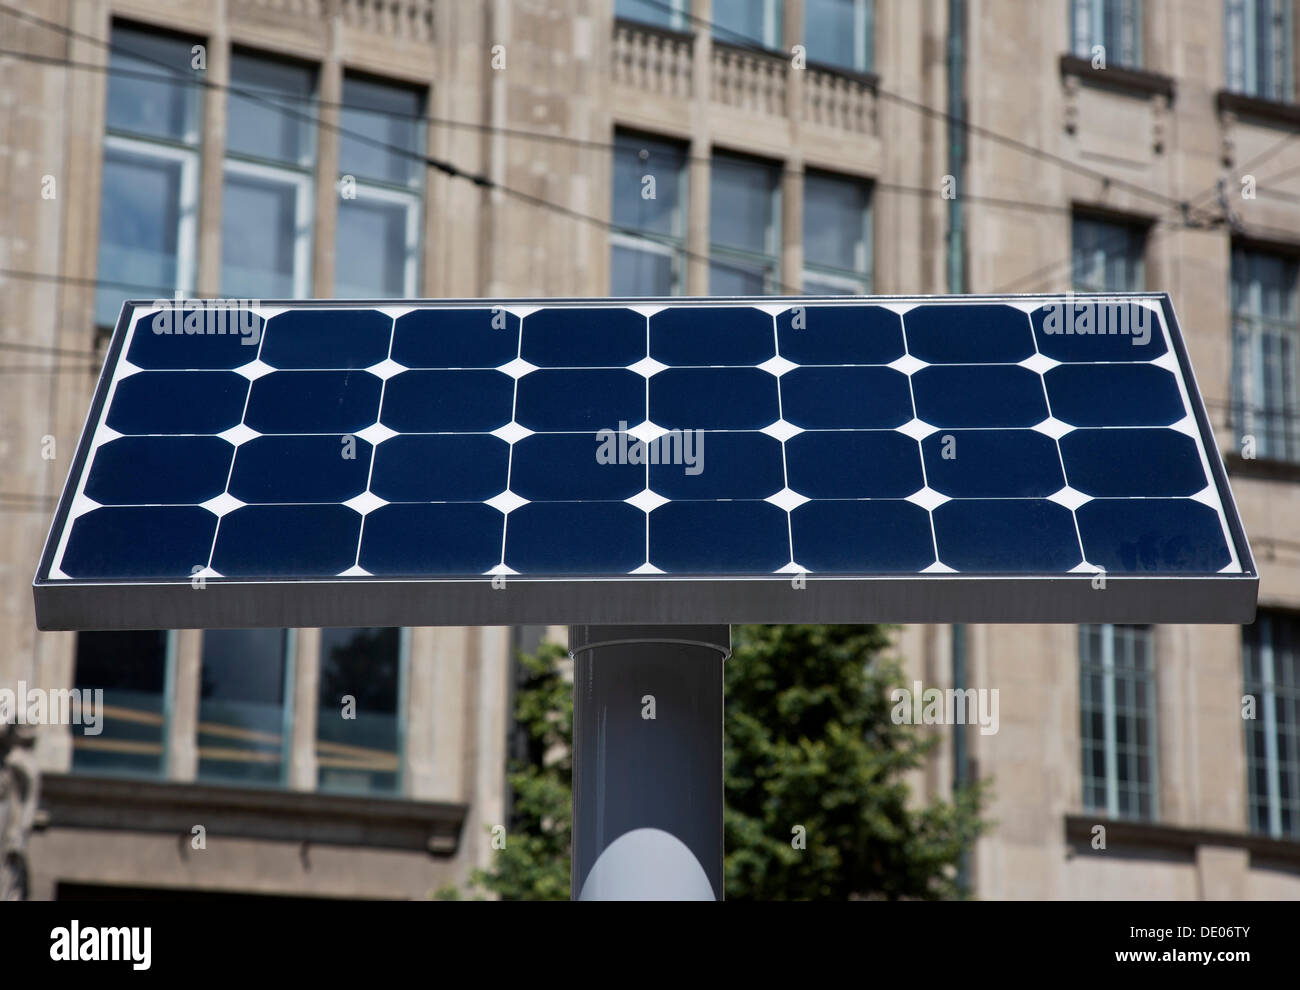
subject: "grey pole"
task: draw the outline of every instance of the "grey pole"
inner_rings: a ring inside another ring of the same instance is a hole
[[[572,898],[576,900],[721,900],[723,843],[723,664],[730,651],[730,627],[725,625],[690,626],[573,626],[568,633],[574,669]]]

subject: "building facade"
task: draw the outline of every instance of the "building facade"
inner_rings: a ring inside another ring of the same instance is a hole
[[[243,0],[152,5],[128,0],[33,1],[18,15],[0,8],[0,409],[0,534],[0,684],[104,690],[103,731],[48,725],[38,735],[44,825],[30,843],[34,897],[112,892],[421,897],[491,861],[491,828],[506,822],[513,651],[563,629],[406,629],[36,633],[29,584],[122,298],[469,297],[1162,289],[1171,292],[1262,574],[1259,620],[1251,627],[910,626],[897,635],[909,677],[952,687],[955,652],[964,659],[965,685],[1000,691],[1000,731],[938,729],[944,743],[913,780],[917,800],[950,793],[954,777],[993,779],[992,830],[973,848],[966,873],[973,895],[986,898],[1300,897],[1300,303],[1300,112],[1294,65],[1297,26],[1290,0],[1067,0],[1010,4],[979,0]],[[951,127],[947,109],[961,106],[967,125]]]

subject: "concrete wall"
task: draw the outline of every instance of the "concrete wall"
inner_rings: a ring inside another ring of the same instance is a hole
[[[398,18],[369,0],[185,0],[161,6],[136,0],[31,0],[26,9],[90,37],[72,38],[0,16],[2,47],[103,65],[110,15],[206,37],[210,80],[227,79],[229,45],[246,45],[317,62],[323,99],[338,99],[344,67],[430,86],[430,118],[428,140],[428,154],[598,221],[610,213],[610,143],[616,126],[678,138],[690,146],[687,289],[707,293],[709,155],[717,148],[764,156],[783,165],[781,281],[797,285],[802,268],[802,171],[811,167],[874,180],[874,290],[891,293],[944,292],[946,203],[938,193],[948,167],[945,122],[894,97],[945,107],[945,0],[878,0],[874,85],[817,69],[790,71],[783,59],[726,50],[701,30],[683,38],[613,23],[612,0],[422,0]],[[1227,424],[1229,234],[1223,225],[1188,229],[1174,203],[1213,188],[1220,174],[1239,189],[1236,167],[1271,149],[1285,131],[1215,110],[1224,69],[1218,0],[1151,0],[1146,6],[1146,67],[1175,78],[1174,99],[1061,75],[1068,33],[1064,3],[1010,4],[969,0],[967,95],[971,122],[1054,156],[1053,161],[979,134],[970,136],[964,188],[971,291],[1068,289],[1071,207],[1084,205],[1154,222],[1147,252],[1147,286],[1172,291],[1223,449],[1236,449]],[[63,276],[63,282],[0,275],[0,341],[60,350],[0,353],[0,365],[50,369],[0,374],[0,678],[58,688],[71,683],[74,636],[34,632],[30,585],[52,506],[67,469],[97,371],[91,311],[96,262],[105,75],[0,57],[0,268]],[[405,772],[407,797],[469,806],[459,851],[450,861],[412,852],[315,848],[305,862],[296,843],[213,837],[205,857],[183,855],[174,836],[51,830],[34,841],[37,890],[48,897],[58,880],[331,895],[421,895],[490,857],[485,828],[504,816],[508,631],[420,628],[412,633]],[[984,897],[1300,897],[1300,874],[1228,846],[1079,848],[1067,838],[1066,816],[1081,812],[1077,646],[1073,627],[968,627],[969,684],[1001,690],[1001,732],[967,734],[974,773],[995,779],[994,828],[971,857],[976,895]],[[429,170],[420,291],[427,296],[601,295],[608,291],[608,238],[601,226]],[[1161,824],[1242,835],[1246,828],[1239,630],[1182,626],[1157,630]],[[1238,473],[1232,482],[1263,573],[1261,604],[1300,608],[1300,484]],[[199,246],[199,294],[216,294],[220,271],[222,93],[206,96]],[[315,295],[332,291],[337,140],[321,110],[312,273]],[[1263,180],[1300,165],[1300,141],[1270,157],[1256,201],[1231,200],[1247,229],[1300,230],[1300,206]],[[911,626],[898,637],[908,675],[942,688],[950,679],[950,630]],[[945,729],[932,761],[912,776],[919,800],[951,790],[951,734]],[[315,786],[313,713],[304,707],[293,738],[292,787]],[[169,778],[192,780],[196,755],[180,708]],[[51,729],[40,736],[40,761],[53,772],[71,765],[69,733]],[[315,634],[303,629],[299,639],[299,696],[314,698]],[[786,45],[801,37],[802,0],[786,0]],[[591,142],[585,145],[508,136],[507,130],[530,130]],[[189,633],[179,663],[192,685],[198,657]],[[43,176],[55,176],[57,199],[40,198]],[[506,69],[492,70],[492,45],[504,45]],[[693,14],[708,20],[710,0],[694,0]],[[56,439],[54,459],[41,458],[46,436]],[[1197,204],[1217,212],[1212,193]]]

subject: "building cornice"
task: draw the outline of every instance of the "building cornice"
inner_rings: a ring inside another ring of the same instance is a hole
[[[1176,93],[1175,83],[1172,77],[1148,70],[1122,66],[1109,66],[1103,69],[1094,69],[1089,59],[1067,53],[1060,56],[1060,73],[1062,77],[1075,77],[1087,83],[1144,98],[1164,96],[1172,106]]]
[[[1103,815],[1068,814],[1064,817],[1065,835],[1068,842],[1091,842],[1095,826],[1105,826],[1107,846],[1139,847],[1168,852],[1182,852],[1191,857],[1202,846],[1243,849],[1254,859],[1270,863],[1300,865],[1300,841],[1273,838],[1253,833],[1191,828],[1165,824],[1107,818]]]
[[[423,851],[443,857],[455,854],[467,811],[466,804],[232,786],[52,773],[42,775],[41,800],[45,827],[100,829],[172,833],[189,838],[194,824],[202,824],[210,838],[233,837]]]

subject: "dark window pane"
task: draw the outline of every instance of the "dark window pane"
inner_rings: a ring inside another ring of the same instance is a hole
[[[874,0],[805,0],[805,37],[810,61],[861,71],[870,70],[872,63],[871,39]]]
[[[616,134],[613,158],[612,214],[617,226],[678,239],[684,235],[685,221],[684,185],[685,179],[686,151],[685,145],[627,133]]]
[[[296,165],[308,165],[314,157],[313,99],[316,73],[308,66],[237,52],[231,58],[231,90],[228,103],[227,152]]]
[[[112,31],[106,122],[107,130],[190,143],[198,142],[202,85],[195,85],[202,77],[191,69],[193,41],[116,26]]]
[[[375,200],[362,188],[355,200],[340,200],[337,217],[338,231],[334,296],[338,298],[400,298],[407,295],[408,261],[415,253],[414,238],[408,232],[416,205],[414,200],[407,202]]]
[[[166,631],[84,632],[78,635],[74,688],[103,691],[102,731],[92,736],[74,727],[74,771],[161,776],[164,770],[165,698],[169,637]]]
[[[354,177],[405,186],[420,185],[426,167],[413,156],[424,156],[423,97],[418,90],[350,76],[344,79],[339,152],[339,172]]]
[[[175,288],[190,289],[178,283],[178,270],[182,205],[183,169],[182,160],[135,153],[119,149],[106,149],[103,163],[98,278],[102,282],[96,294],[96,322],[100,325],[113,325],[125,299],[152,292],[158,297],[169,297]]]
[[[320,789],[359,792],[396,792],[400,785],[399,767],[400,630],[396,628],[334,628],[322,630],[317,735],[317,757]]]
[[[204,631],[201,676],[198,736],[199,756],[198,775],[200,779],[277,785],[283,781],[284,767],[287,631],[273,629],[213,630]]]

